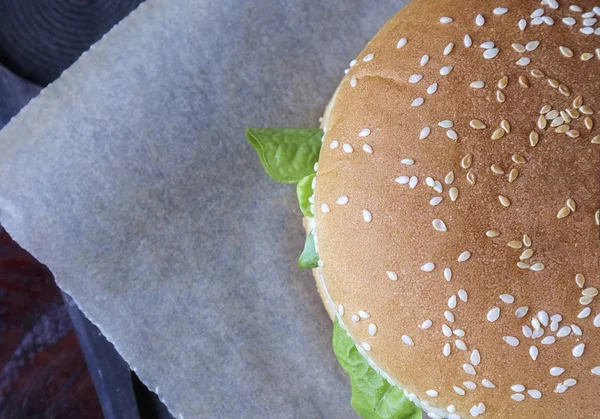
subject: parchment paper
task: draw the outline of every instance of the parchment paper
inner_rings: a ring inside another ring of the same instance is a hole
[[[347,418],[355,416],[349,404],[350,391],[347,379],[335,361],[330,344],[332,326],[320,302],[311,274],[297,271],[295,261],[304,243],[294,187],[276,184],[265,175],[257,157],[243,136],[247,126],[315,126],[346,65],[405,1],[333,0],[326,1],[256,0],[149,0],[107,35],[16,117],[0,134],[0,222],[18,242],[52,270],[60,286],[73,297],[89,318],[96,323],[148,386],[157,392],[176,416],[188,418]]]

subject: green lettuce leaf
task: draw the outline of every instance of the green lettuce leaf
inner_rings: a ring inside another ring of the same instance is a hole
[[[316,251],[313,234],[308,234],[306,238],[305,246],[303,251],[298,260],[298,266],[300,269],[313,268],[317,268],[318,264],[319,257]]]
[[[246,130],[246,136],[251,145],[255,148],[266,171],[274,180],[284,183],[297,183],[303,178],[314,173],[314,165],[318,160],[323,135],[323,131],[319,129],[304,129],[282,128],[277,129],[261,128],[251,128]]]
[[[359,353],[353,341],[339,324],[337,317],[334,324],[333,341],[333,347],[337,360],[350,377],[352,390],[351,404],[358,414],[365,419],[422,419],[422,411],[413,404],[397,386],[392,386],[368,364],[367,360]]]
[[[303,178],[297,185],[297,196],[300,208],[303,214],[308,217],[314,217],[314,215],[310,209],[311,204],[309,201],[309,199],[313,194],[312,182],[315,177],[314,173]]]

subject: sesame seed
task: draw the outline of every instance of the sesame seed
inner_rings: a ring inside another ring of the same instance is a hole
[[[515,240],[513,240],[509,242],[508,241],[507,245],[512,248],[514,249],[518,249],[522,248],[523,245],[521,241]]]
[[[552,376],[557,377],[555,376],[560,376],[565,371],[564,368],[558,367],[551,367],[549,371]]]
[[[350,86],[354,88],[355,87],[357,86],[357,80],[354,76],[350,81]]]
[[[442,220],[438,219],[434,219],[432,222],[432,226],[433,226],[435,230],[442,232],[446,232],[447,230],[447,228],[445,224]]]
[[[331,210],[328,204],[324,203],[321,206],[321,211],[324,213],[330,213]]]
[[[571,328],[568,326],[564,326],[560,328],[557,333],[556,336],[560,338],[568,336],[571,332]]]
[[[355,59],[354,59],[349,63],[349,67],[353,67],[357,64],[357,60]]]
[[[498,129],[494,130],[491,136],[492,141],[493,140],[497,140],[503,137],[505,133],[505,131],[501,128],[496,128]]]
[[[492,389],[496,387],[495,384],[488,379],[483,379],[482,381],[482,385],[487,388],[491,388]]]
[[[537,317],[540,323],[544,326],[548,326],[549,320],[549,316],[547,312],[545,311],[540,311],[539,313],[538,311]]]
[[[419,98],[414,99],[411,104],[412,107],[417,107],[421,106],[424,102],[424,99],[421,97],[417,97]]]
[[[453,332],[453,334],[459,337],[464,337],[465,335],[465,331],[462,329],[454,329]]]
[[[355,314],[353,314],[351,318],[352,322],[356,323],[357,322],[360,320],[360,317]]]
[[[508,180],[510,184],[511,183],[514,182],[517,178],[519,173],[518,169],[514,168],[509,172]]]
[[[372,216],[371,212],[365,209],[362,212],[364,221],[368,223],[370,223],[372,220]]]
[[[521,392],[525,391],[525,387],[523,385],[519,384],[515,384],[511,386],[510,389],[515,392]]]
[[[377,326],[375,324],[371,323],[368,327],[368,331],[369,335],[374,336],[376,334],[377,330]]]
[[[451,53],[454,47],[454,45],[453,43],[449,43],[444,49],[443,51],[443,55],[447,56],[448,55]]]
[[[338,304],[338,312],[340,316],[343,316],[345,311],[344,306],[342,304]]]
[[[505,101],[505,97],[504,93],[499,90],[497,91],[496,92],[496,98],[498,102],[503,103]]]
[[[400,184],[402,185],[407,184],[408,184],[410,179],[409,178],[408,176],[401,176],[397,178],[396,177],[395,182]]]
[[[444,180],[445,184],[449,185],[453,183],[454,181],[454,173],[455,172],[451,171],[447,173]]]
[[[565,96],[570,96],[570,94],[571,94],[569,89],[566,85],[562,84],[560,84],[558,88],[559,92]]]
[[[480,44],[480,48],[486,49],[490,49],[495,47],[495,43],[492,41],[487,41]]]
[[[431,131],[430,127],[426,126],[421,131],[419,137],[420,140],[422,140],[428,137]]]
[[[568,387],[562,384],[558,384],[555,389],[554,392],[557,393],[564,393],[568,388]]]
[[[584,123],[585,127],[589,130],[592,130],[594,124],[592,118],[588,116],[587,115],[584,119]]]
[[[523,243],[526,247],[530,247],[532,243],[531,239],[528,234],[524,234],[523,239]]]
[[[527,390],[527,392],[530,396],[531,397],[535,399],[539,399],[542,397],[542,393],[538,390],[532,389],[531,390]]]
[[[563,382],[564,385],[568,387],[572,387],[576,385],[577,384],[577,380],[573,378],[569,378]]]
[[[533,257],[533,250],[531,249],[526,249],[520,256],[520,260],[524,260],[529,259],[532,255]]]
[[[454,130],[450,129],[446,131],[446,133],[447,137],[454,141],[456,141],[458,139],[458,135],[457,134]]]
[[[483,57],[486,59],[491,59],[495,58],[498,54],[499,53],[499,49],[497,48],[492,48],[490,49],[486,49],[483,53]]]
[[[453,386],[454,391],[459,395],[464,396],[465,394],[465,393],[464,389],[461,388],[457,386]]]
[[[519,76],[518,80],[519,82],[520,87],[525,88],[529,88],[530,86],[529,80],[524,76]],[[522,65],[526,65],[530,63],[528,62],[517,62],[517,64]]]
[[[582,331],[580,327],[574,324],[571,324],[571,329],[574,335],[580,336],[582,335]]]
[[[524,394],[516,393],[511,395],[511,399],[518,402],[523,401],[525,398]]]
[[[464,39],[464,44],[466,48],[470,48],[472,45],[472,41],[471,37],[467,34],[465,34]]]
[[[586,296],[579,298],[579,303],[582,305],[587,305],[591,303],[592,301],[592,297]]]
[[[523,325],[522,328],[522,332],[525,337],[530,338],[532,337],[533,333],[532,329],[527,325]]]
[[[507,304],[511,304],[514,303],[514,297],[510,294],[503,294],[499,296],[501,297],[500,298],[503,302]]]
[[[436,397],[438,396],[438,392],[435,390],[428,390],[427,389],[426,394],[431,397]]]
[[[371,347],[369,343],[365,342],[362,342],[361,346],[362,346],[365,351],[371,351]]]
[[[471,381],[466,381],[462,383],[467,389],[471,390],[475,390],[477,388],[477,384]]]
[[[452,309],[456,308],[457,304],[457,298],[455,294],[453,294],[448,300],[448,307]]]
[[[410,346],[414,346],[414,343],[411,337],[407,335],[402,335],[401,339],[404,344]]]
[[[533,18],[531,19],[542,16],[544,14],[544,10],[541,8],[537,8],[539,9],[534,10],[534,13],[533,11],[530,17]]]
[[[435,185],[435,182],[433,178],[429,177],[428,178],[427,176],[426,181],[427,186],[432,187],[436,186]]]
[[[511,129],[511,127],[509,121],[505,119],[506,120],[502,120],[500,126],[501,124],[501,127],[506,133],[510,133]]]
[[[461,160],[461,167],[464,169],[468,169],[472,164],[472,154],[468,153],[470,154],[465,155]]]
[[[507,13],[508,11],[508,9],[504,7],[498,7],[493,10],[494,15],[501,16]]]
[[[451,120],[443,120],[438,123],[438,127],[439,126],[443,128],[452,128],[454,124],[453,123]]]
[[[586,105],[579,107],[579,111],[584,114],[589,115],[593,114],[593,111],[591,107]]]
[[[530,64],[531,60],[529,57],[521,57],[516,63],[517,65],[522,66],[526,66]]]
[[[444,344],[442,352],[445,357],[448,357],[451,353],[451,345],[449,343],[445,343],[447,344]]]
[[[554,23],[554,19],[548,16],[543,16],[542,19],[545,24],[549,26],[552,26]]]
[[[453,313],[447,310],[444,313],[445,318],[451,323],[454,323],[455,319],[455,317]]]
[[[351,153],[355,150],[353,148],[349,143],[348,145],[347,143],[342,146],[343,151],[347,153]]]
[[[594,33],[594,29],[590,27],[582,27],[580,30],[580,32],[586,35],[590,35]]]
[[[458,259],[457,257],[458,262],[464,262],[470,259],[471,255],[472,254],[468,251],[464,251],[459,255]]]
[[[583,20],[583,25],[586,26],[592,26],[596,24],[598,20],[595,18],[587,18]]]
[[[600,226],[600,209],[598,209],[595,213],[595,222],[597,226]],[[596,142],[600,144],[600,136],[597,136],[598,142]]]
[[[449,268],[445,268],[443,272],[445,280],[448,281],[450,281],[452,278],[452,270]]]
[[[572,211],[575,212],[577,207],[575,202],[572,198],[568,198],[566,202],[567,207]]]
[[[503,76],[498,82],[498,88],[500,89],[504,89],[508,84],[509,79],[508,78],[507,76]]]
[[[476,119],[470,121],[470,126],[475,129],[485,129],[486,127],[486,125],[481,121]]]
[[[579,133],[577,130],[570,130],[566,132],[566,135],[570,137],[571,138],[575,138],[579,137],[580,134]]]
[[[514,154],[512,157],[512,161],[516,164],[523,164],[526,162],[522,155],[516,154]]]
[[[533,361],[537,360],[537,358],[539,354],[538,348],[535,346],[530,346],[529,350],[529,354]]]
[[[554,336],[546,336],[546,337],[542,339],[541,343],[545,345],[551,345],[551,344],[555,343],[556,340]]]
[[[594,375],[600,375],[600,366],[597,366],[591,369],[591,373]]]
[[[557,133],[561,133],[562,134],[566,133],[569,129],[570,127],[567,125],[562,125],[555,129],[556,134]]]
[[[498,197],[499,201],[503,207],[509,207],[511,204],[510,200],[506,197],[502,195],[499,195]]]
[[[475,349],[471,352],[470,359],[471,363],[475,366],[477,366],[479,365],[481,361],[481,357],[479,351],[476,349]]]
[[[523,31],[525,30],[527,25],[527,21],[524,19],[520,19],[518,23],[518,26],[521,31]]]
[[[580,59],[583,61],[588,61],[594,57],[594,54],[588,52],[581,54]]]
[[[421,57],[420,62],[421,67],[425,66],[429,61],[429,59],[430,57],[426,54]]]
[[[538,41],[531,41],[527,43],[525,47],[527,51],[531,52],[532,51],[536,50],[540,44],[540,42]]]
[[[396,273],[392,271],[386,271],[387,278],[393,281],[397,281],[398,277]]]
[[[536,25],[541,25],[544,21],[542,17],[537,17],[533,19],[532,18],[531,24],[535,26]]]
[[[481,27],[482,26],[485,24],[485,19],[482,14],[478,14],[476,17],[475,21],[476,25]]]
[[[400,49],[404,47],[407,43],[407,39],[405,38],[401,38],[398,42],[396,46],[397,49]]]
[[[485,82],[480,80],[479,81],[475,81],[469,84],[471,88],[480,89],[485,87]]]
[[[531,131],[529,135],[529,142],[531,147],[535,147],[538,144],[539,140],[539,136],[536,131]],[[543,124],[544,129],[546,125],[546,120],[542,114],[539,118],[543,118],[543,122],[542,123],[540,119],[538,119],[538,127],[539,127]]]
[[[368,128],[363,128],[358,134],[359,137],[363,138],[369,136],[371,134],[371,130]]]
[[[451,187],[449,191],[449,195],[452,202],[454,202],[457,200],[459,193],[457,188],[455,187]]]
[[[561,219],[567,217],[571,212],[571,210],[567,207],[562,207],[558,212],[556,217],[559,219]]]
[[[336,149],[339,145],[339,141],[337,140],[333,140],[330,144],[330,149]]]
[[[500,232],[496,230],[489,230],[486,232],[486,236],[490,238],[494,238],[499,236],[500,234]]]
[[[349,199],[347,196],[341,196],[336,200],[336,204],[339,205],[346,205],[348,203]]]
[[[373,151],[372,147],[368,144],[364,144],[362,147],[363,151],[367,153],[368,154],[373,154]]]
[[[468,300],[468,296],[467,292],[463,289],[461,289],[458,291],[458,295],[460,299],[464,302],[467,302]]]
[[[451,66],[445,66],[440,69],[440,75],[445,76],[449,74],[453,69],[453,66],[449,65]]]
[[[530,270],[537,272],[541,271],[545,269],[545,265],[542,263],[536,263],[532,265],[531,264]]]
[[[370,318],[370,314],[367,312],[363,310],[359,310],[358,312],[358,316],[359,314],[360,318],[365,319]]]
[[[425,272],[430,272],[434,270],[435,268],[435,267],[434,263],[430,262],[428,262],[421,266],[421,270]]]
[[[427,329],[429,329],[432,325],[433,324],[431,320],[428,319],[424,321],[419,327],[424,330]]]
[[[367,62],[371,61],[374,57],[374,53],[373,55],[372,53],[367,55],[363,58],[363,62]]]
[[[580,343],[573,347],[572,351],[572,355],[577,358],[581,357],[583,354],[585,349],[585,345],[584,343]]]
[[[423,77],[423,75],[421,74],[414,74],[410,76],[408,82],[412,84],[415,84],[419,82]]]
[[[442,202],[443,198],[441,197],[433,197],[430,201],[430,205],[432,206],[436,206],[440,204]]]
[[[434,94],[437,90],[438,86],[437,83],[433,83],[427,88],[427,92],[429,95]]]
[[[450,17],[445,17],[445,16],[440,18],[440,23],[444,24],[448,24],[453,22],[453,19]]]
[[[476,374],[475,368],[470,364],[463,364],[463,369],[467,374],[475,376]]]
[[[513,43],[511,46],[515,51],[520,53],[524,53],[526,50],[525,46],[524,46],[521,44],[517,43]]]
[[[577,316],[580,319],[586,318],[590,315],[591,311],[591,309],[590,307],[586,307],[580,311]]]
[[[515,317],[519,318],[523,318],[527,313],[529,311],[529,307],[527,306],[521,306],[523,307],[519,307],[515,312]]]
[[[563,23],[569,26],[572,26],[576,24],[576,20],[574,18],[570,17],[566,17],[562,19],[562,21]]]
[[[488,311],[487,315],[487,319],[489,322],[493,322],[497,321],[500,315],[500,308],[498,307],[494,307]]]
[[[593,323],[595,327],[600,327],[600,314],[599,314],[595,316],[593,320]]]

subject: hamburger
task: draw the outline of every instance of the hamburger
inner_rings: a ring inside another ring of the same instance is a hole
[[[333,351],[352,381],[352,406],[365,418],[419,418],[422,412],[432,418],[600,418],[600,296],[600,106],[600,4],[596,1],[514,0],[492,3],[485,1],[415,0],[393,17],[350,64],[322,119],[320,129],[248,129],[247,138],[257,151],[268,174],[277,181],[297,184],[297,194],[308,237],[298,263],[300,268],[312,268],[323,302],[334,322]]]

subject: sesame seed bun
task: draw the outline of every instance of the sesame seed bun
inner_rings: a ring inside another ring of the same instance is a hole
[[[600,380],[600,303],[596,296],[600,282],[600,51],[597,2],[581,1],[573,8],[563,2],[510,0],[495,4],[483,1],[415,0],[390,20],[353,62],[325,114],[323,125],[326,132],[319,162],[315,188],[315,233],[320,262],[316,280],[330,315],[335,314],[368,359],[435,417],[587,418],[599,416],[600,400],[596,395]]]

